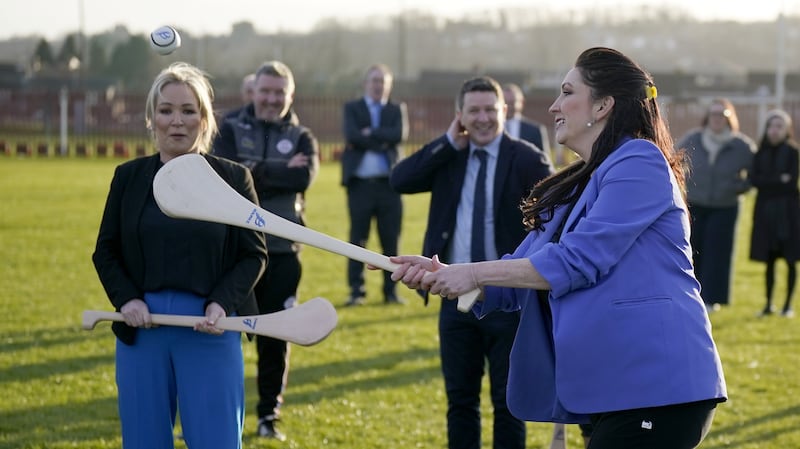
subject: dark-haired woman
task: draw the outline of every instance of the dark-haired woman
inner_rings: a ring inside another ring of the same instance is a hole
[[[800,191],[798,191],[799,150],[797,144],[793,141],[792,122],[791,118],[784,110],[773,110],[768,113],[764,133],[754,160],[750,175],[751,182],[758,191],[754,208],[750,255],[750,260],[766,262],[766,303],[761,315],[765,316],[774,314],[773,295],[775,276],[775,262],[782,257],[787,262],[787,290],[782,315],[786,317],[793,317],[794,313],[791,305],[796,283],[796,263],[800,256]]]
[[[521,320],[511,355],[507,397],[512,413],[525,420],[593,424],[589,449],[687,449],[696,447],[708,433],[717,403],[726,401],[726,385],[708,317],[693,270],[688,217],[684,191],[683,160],[676,152],[656,100],[657,93],[651,76],[623,54],[609,48],[592,48],[582,53],[562,83],[560,94],[549,110],[555,117],[555,139],[578,154],[580,160],[538,184],[523,202],[523,211],[530,233],[514,253],[498,261],[447,265],[419,256],[402,256],[391,259],[402,266],[393,275],[412,288],[422,288],[451,299],[480,287],[485,296],[472,310],[479,318],[493,311],[521,310]]]

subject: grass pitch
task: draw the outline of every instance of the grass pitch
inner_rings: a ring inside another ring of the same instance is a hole
[[[110,179],[119,160],[23,158],[0,156],[0,394],[0,448],[52,449],[71,448],[97,449],[121,447],[114,377],[114,339],[107,324],[91,332],[80,330],[80,316],[83,309],[111,310],[90,260]],[[290,438],[283,444],[256,439],[255,345],[245,341],[247,409],[245,448],[446,448],[445,398],[439,365],[436,325],[438,302],[426,308],[415,294],[401,286],[398,291],[410,302],[405,306],[383,306],[380,294],[380,273],[368,272],[368,302],[361,308],[341,308],[346,294],[346,259],[308,247],[302,253],[304,271],[299,293],[301,300],[324,295],[338,307],[340,325],[329,338],[313,348],[292,347],[291,370],[280,427]],[[740,220],[733,304],[711,316],[726,373],[731,400],[719,407],[712,431],[703,448],[780,449],[800,447],[800,319],[755,318],[763,303],[763,265],[747,261],[752,196],[747,196]],[[319,177],[308,193],[308,226],[346,240],[348,227],[344,189],[339,186],[339,165],[323,164]],[[426,221],[428,195],[406,196],[401,251],[418,254]],[[544,448],[549,446],[551,425],[530,423],[528,448]],[[482,403],[484,448],[491,448],[491,409],[486,381]],[[577,426],[568,426],[569,448],[581,448]],[[781,306],[786,271],[778,269],[777,299]],[[374,237],[367,247],[379,251]]]

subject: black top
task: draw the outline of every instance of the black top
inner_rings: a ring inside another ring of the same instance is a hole
[[[766,262],[775,257],[781,257],[790,262],[800,260],[800,192],[798,188],[798,180],[800,157],[800,151],[793,141],[786,141],[776,146],[762,144],[753,161],[753,165],[749,173],[750,179],[757,192],[753,213],[750,255],[751,260]],[[786,174],[790,175],[787,183],[782,177]]]
[[[227,314],[249,315],[258,313],[252,289],[265,268],[267,254],[263,233],[231,226],[188,220],[167,218],[158,208],[153,197],[152,181],[161,164],[158,154],[124,163],[117,167],[111,185],[99,231],[93,261],[101,282],[110,300],[117,310],[130,300],[143,298],[145,292],[169,288],[188,291],[207,298],[206,304],[217,301]],[[256,198],[251,175],[244,166],[205,154],[206,159],[218,174],[236,190],[254,202]],[[128,345],[134,342],[136,329],[116,321],[112,326],[119,339]]]

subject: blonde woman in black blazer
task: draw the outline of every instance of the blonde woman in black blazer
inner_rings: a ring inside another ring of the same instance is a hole
[[[220,330],[213,325],[220,317],[256,313],[256,307],[252,290],[265,266],[267,255],[263,234],[216,223],[168,218],[158,207],[152,193],[152,178],[165,162],[188,153],[205,153],[217,128],[211,106],[213,92],[206,76],[192,65],[175,63],[162,71],[155,80],[147,99],[146,120],[159,154],[123,163],[115,170],[101,223],[93,260],[101,282],[113,306],[124,315],[125,322],[113,325],[118,339],[116,350],[116,376],[123,448],[173,448],[173,425],[180,402],[183,437],[191,448],[240,448],[244,411],[244,373],[240,334]],[[205,154],[212,167],[236,190],[256,202],[252,176],[244,166]],[[194,328],[152,327],[151,313],[199,315],[207,319]]]

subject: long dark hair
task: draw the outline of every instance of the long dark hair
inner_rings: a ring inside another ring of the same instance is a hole
[[[764,130],[760,140],[758,150],[769,148],[775,146],[779,146],[784,143],[789,142],[794,146],[796,146],[794,139],[793,125],[791,116],[785,111],[778,109],[774,109],[767,112],[767,117],[764,123]],[[776,118],[782,120],[787,128],[787,132],[782,141],[777,145],[773,145],[771,144],[767,135],[767,131],[771,121]]]
[[[590,87],[592,98],[596,100],[609,96],[614,98],[614,105],[603,130],[592,146],[592,151],[588,161],[578,160],[537,184],[521,204],[526,230],[542,230],[544,224],[550,221],[557,206],[570,203],[580,195],[595,170],[618,146],[622,140],[627,137],[650,140],[659,148],[669,163],[682,191],[684,190],[684,154],[674,151],[672,138],[661,115],[656,98],[648,98],[648,90],[654,86],[652,77],[636,63],[618,51],[608,48],[596,47],[585,50],[577,59],[575,65],[585,84]]]

